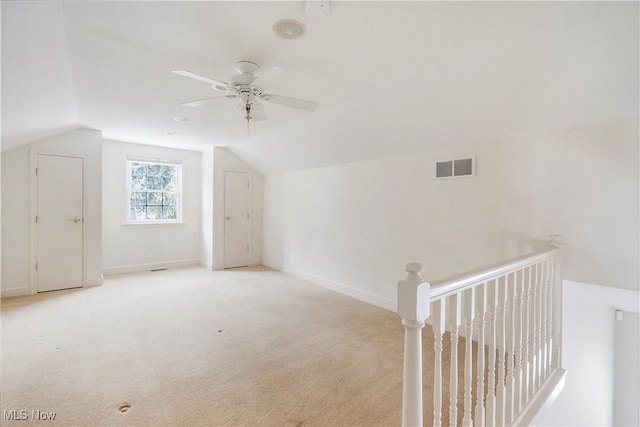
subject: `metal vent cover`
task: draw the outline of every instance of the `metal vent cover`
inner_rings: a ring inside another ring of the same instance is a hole
[[[460,158],[436,161],[436,178],[446,178],[475,176],[475,156],[470,157]]]
[[[450,161],[444,161],[436,162],[436,176],[437,178],[448,177],[452,177],[453,175],[453,161],[449,160]]]

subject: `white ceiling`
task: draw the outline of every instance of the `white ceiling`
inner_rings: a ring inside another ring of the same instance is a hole
[[[421,148],[565,127],[638,115],[639,85],[638,2],[332,2],[330,15],[320,18],[306,15],[303,1],[277,2],[30,2],[2,1],[2,141],[3,150],[78,126],[102,130],[104,138],[198,150],[213,146],[226,146],[265,174],[326,165],[407,152]],[[267,103],[268,120],[251,124],[250,131],[229,100],[193,109],[179,103],[215,95],[207,84],[172,74],[171,69],[185,69],[221,80],[228,80],[238,59],[256,61],[264,71],[276,65],[295,75],[295,80],[273,92],[320,102],[317,112],[307,113]],[[304,39],[282,40],[272,33],[273,22],[285,18],[299,19],[308,27]],[[176,116],[190,118],[189,124],[173,121]]]

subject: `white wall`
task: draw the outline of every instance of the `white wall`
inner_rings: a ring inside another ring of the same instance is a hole
[[[615,370],[614,393],[614,412],[613,425],[620,427],[640,426],[640,331],[639,326],[640,318],[638,313],[625,312],[623,320],[615,323],[615,345],[614,364]]]
[[[213,188],[213,149],[201,152],[201,222],[200,245],[200,264],[204,267],[210,270],[213,268]]]
[[[199,263],[200,256],[201,202],[201,160],[199,152],[170,149],[152,146],[105,140],[103,146],[103,203],[104,207],[103,224],[104,243],[103,250],[104,273],[109,274],[132,271],[142,271],[157,268],[166,268]],[[175,224],[125,224],[126,188],[126,155],[133,155],[161,159],[182,161],[183,211],[183,223]]]
[[[640,291],[604,286],[572,281],[570,286],[595,299],[601,304],[607,306],[613,310],[619,310],[623,312],[623,321],[615,321],[615,328],[608,332],[614,339],[614,356],[613,425],[618,426],[635,426],[640,425],[640,327],[639,323],[640,301]],[[567,341],[565,345],[575,344],[573,345],[584,346],[578,341]],[[578,317],[588,315],[584,313],[578,313]],[[588,375],[588,371],[581,374]]]
[[[544,240],[552,233],[562,234],[567,242],[566,255],[568,266],[565,278],[612,286],[626,286],[637,289],[638,283],[638,122],[637,118],[576,129],[554,131],[537,135],[422,152],[414,155],[379,159],[323,168],[266,176],[265,181],[264,264],[296,273],[362,298],[386,307],[395,306],[396,283],[406,262],[415,260],[425,264],[428,278],[437,278],[500,259],[512,234]],[[433,179],[435,160],[466,155],[477,155],[477,176],[473,178],[438,180]],[[594,174],[595,166],[584,158],[592,159],[594,150],[607,160],[598,163],[597,179],[586,178]],[[594,214],[589,211],[598,201],[606,204]],[[606,246],[600,247],[600,239],[606,235]]]
[[[224,268],[224,171],[245,171],[250,173],[250,216],[251,220],[250,229],[250,265],[258,265],[262,263],[262,242],[263,234],[262,229],[263,185],[263,177],[243,161],[225,148],[215,147],[213,157],[213,269],[218,270]]]
[[[0,294],[1,296],[2,284],[2,243],[1,245],[2,239],[2,229],[3,227],[1,226],[2,222],[2,166],[2,152],[0,151]],[[0,140],[0,149],[2,144]]]
[[[560,184],[559,229],[566,242],[566,254],[564,262],[564,276],[572,280],[639,291],[639,263],[640,257],[638,244],[639,224],[639,161],[638,120],[634,119],[577,128],[569,130],[566,152],[563,156]]]
[[[556,176],[548,159],[557,157],[562,148],[562,132],[508,141],[489,141],[471,146],[419,153],[413,156],[393,157],[324,168],[269,176],[265,180],[265,235],[264,264],[299,274],[373,303],[389,308],[395,308],[396,286],[406,262],[419,261],[425,265],[427,278],[440,278],[501,259],[514,236],[521,235],[544,239],[556,231],[555,216],[557,204],[552,185],[544,184]],[[465,155],[477,155],[477,176],[473,178],[435,180],[434,165],[436,160]]]
[[[2,266],[2,296],[12,296],[30,293],[30,274],[32,270],[30,263],[31,221],[30,201],[31,193],[30,187],[33,176],[31,169],[31,151],[82,156],[86,157],[84,180],[84,213],[85,217],[83,242],[84,250],[84,286],[93,286],[102,284],[102,139],[100,131],[79,129],[50,137],[34,143],[2,152]]]
[[[567,370],[565,387],[554,404],[545,415],[539,425],[548,426],[613,426],[614,394],[614,386],[615,310],[579,285],[566,280],[563,285],[564,294],[563,307],[563,337],[562,341],[563,365]]]

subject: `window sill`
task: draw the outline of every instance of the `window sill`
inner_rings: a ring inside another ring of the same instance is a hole
[[[186,224],[186,222],[184,221],[130,221],[126,221],[122,223],[122,225],[127,226],[149,225],[179,225]]]

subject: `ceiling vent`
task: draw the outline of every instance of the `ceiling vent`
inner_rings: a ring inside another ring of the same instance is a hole
[[[475,176],[475,157],[470,157],[460,158],[437,161],[436,163],[436,178],[470,177]]]

